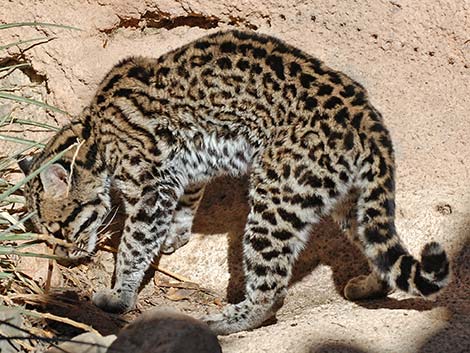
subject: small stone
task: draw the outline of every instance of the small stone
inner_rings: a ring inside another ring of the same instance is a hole
[[[111,335],[103,337],[94,333],[87,332],[79,335],[75,337],[70,341],[62,343],[55,347],[49,349],[44,353],[61,353],[65,352],[82,353],[106,353],[108,348],[112,342],[116,339],[116,335]]]
[[[446,203],[441,203],[436,206],[436,211],[443,215],[448,215],[452,214],[452,209],[451,205],[450,205]]]

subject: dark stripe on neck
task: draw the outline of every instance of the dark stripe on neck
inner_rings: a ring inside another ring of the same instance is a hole
[[[98,216],[98,212],[97,211],[93,211],[93,212],[89,218],[83,223],[82,224],[79,229],[75,234],[75,235],[79,235],[80,234],[84,231],[88,229],[91,224],[96,220]]]

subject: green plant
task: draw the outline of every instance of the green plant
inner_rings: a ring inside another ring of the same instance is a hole
[[[21,156],[35,149],[43,147],[45,141],[36,141],[9,135],[4,133],[3,128],[14,126],[36,126],[51,132],[57,131],[57,127],[27,119],[16,118],[9,114],[0,117],[0,141],[14,142],[24,146],[10,156],[0,156],[0,280],[13,277],[10,255],[23,256],[50,256],[45,254],[37,254],[23,251],[28,245],[33,244],[24,241],[32,242],[44,238],[39,234],[27,232],[24,223],[34,215],[27,214],[17,219],[15,215],[20,215],[24,213],[21,207],[25,199],[17,191],[27,182],[37,175],[51,163],[59,159],[64,152],[54,157],[46,164],[22,180],[14,184],[8,180],[4,176],[10,172]],[[13,101],[19,104],[30,104],[59,113],[68,114],[62,110],[37,100],[9,93],[7,87],[0,86],[0,101],[7,100]],[[71,29],[77,29],[73,27],[46,23],[27,22],[0,25],[0,30],[28,26],[50,26]],[[20,46],[27,43],[40,44],[51,39],[47,37],[39,37],[1,45],[0,50],[5,50],[13,46]],[[0,72],[7,75],[13,71],[28,67],[28,63],[0,66]],[[21,244],[15,244],[20,240]]]
[[[18,289],[25,293],[42,294],[43,289],[29,277],[17,269],[17,265],[19,257],[40,257],[53,258],[53,255],[28,251],[28,247],[40,241],[54,241],[45,235],[29,231],[25,225],[28,220],[35,215],[25,212],[24,205],[24,198],[21,194],[20,190],[23,185],[36,176],[46,167],[60,158],[66,151],[61,152],[49,160],[46,164],[18,182],[12,182],[8,175],[17,170],[17,163],[23,156],[43,147],[45,140],[37,141],[11,135],[8,131],[13,127],[25,128],[30,127],[37,127],[51,133],[58,130],[56,126],[14,116],[10,112],[0,117],[0,143],[4,142],[15,143],[19,145],[18,149],[8,155],[0,155],[0,305],[1,310],[7,305],[19,314],[34,317],[47,317],[40,313],[29,311],[15,305],[8,297]],[[67,113],[55,107],[34,99],[11,93],[11,87],[4,87],[0,85],[0,105],[7,100],[16,104],[29,104],[39,108],[63,114]],[[11,43],[0,45],[0,52],[15,46],[23,46],[27,44],[42,44],[51,40],[51,36],[21,40]],[[49,26],[67,29],[78,29],[74,27],[45,23],[26,22],[22,23],[0,24],[0,30],[28,26]],[[5,77],[14,71],[27,69],[29,65],[26,61],[9,65],[0,63],[0,76]],[[21,340],[16,340],[12,343],[27,351],[29,346]],[[0,331],[0,352],[3,335]],[[49,317],[56,321],[58,317]]]

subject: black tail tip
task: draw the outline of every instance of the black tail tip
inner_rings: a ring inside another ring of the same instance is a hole
[[[445,251],[439,243],[435,242],[430,242],[424,246],[421,255],[421,269],[423,273],[427,274],[427,277],[432,277],[433,282],[439,282],[443,281],[448,277],[449,273],[449,262]]]

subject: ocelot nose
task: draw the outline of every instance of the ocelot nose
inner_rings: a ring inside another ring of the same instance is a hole
[[[69,259],[69,257],[68,252],[66,247],[61,246],[57,245],[54,250],[54,255],[55,255],[61,258],[56,260],[60,265],[65,266],[69,266],[74,262]]]

